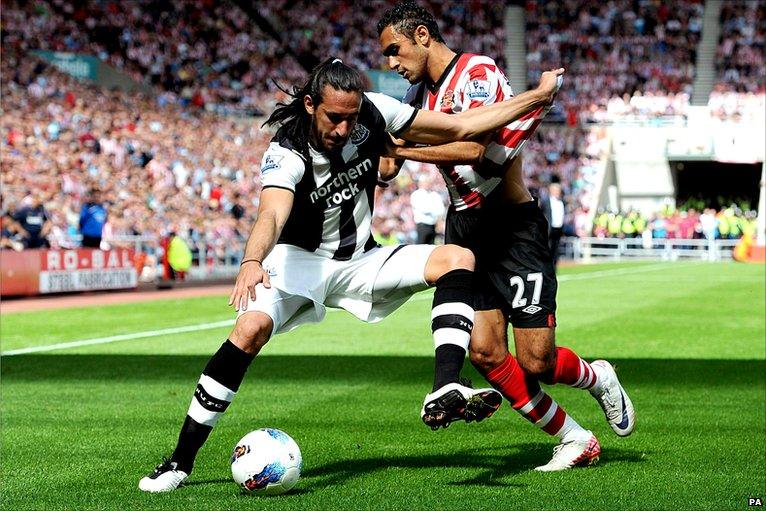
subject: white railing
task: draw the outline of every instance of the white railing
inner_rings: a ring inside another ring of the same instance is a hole
[[[583,262],[593,260],[604,260],[619,261],[647,259],[669,261],[684,260],[723,261],[732,259],[732,252],[739,240],[675,239],[611,238],[602,238],[588,237],[584,238],[568,237],[562,239],[560,249],[562,258]],[[187,274],[187,280],[205,280],[236,277],[239,267],[245,240],[237,240],[226,248],[212,248],[209,242],[188,243],[192,253],[192,264]],[[156,262],[155,275],[159,278],[162,274],[162,251],[159,238],[151,236],[115,236],[105,240],[112,246],[132,248],[136,253],[142,252],[154,257]],[[71,248],[79,246],[79,236],[56,240],[62,248]]]
[[[594,259],[610,259],[616,261],[636,259],[651,259],[667,261],[673,261],[683,259],[691,259],[711,261],[731,260],[733,250],[739,241],[735,239],[720,239],[716,240],[698,239],[644,239],[640,237],[636,238],[596,238],[592,237],[582,238],[571,237],[563,239],[561,249],[563,256],[579,261],[584,261]]]

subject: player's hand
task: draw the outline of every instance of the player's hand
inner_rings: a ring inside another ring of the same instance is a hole
[[[255,300],[256,296],[255,289],[256,285],[260,283],[266,288],[271,288],[269,274],[262,266],[260,262],[252,260],[244,263],[241,267],[235,282],[234,288],[230,296],[228,304],[234,306],[236,311],[244,310],[247,306],[249,299]]]
[[[387,182],[392,180],[398,176],[401,167],[399,163],[396,159],[388,157],[381,157],[379,161],[379,166],[378,170],[379,178],[379,182],[382,181]],[[388,143],[387,147],[393,150],[396,146]]]
[[[559,68],[553,70],[547,71],[542,74],[537,90],[546,96],[548,103],[552,103],[563,81],[564,68]]]

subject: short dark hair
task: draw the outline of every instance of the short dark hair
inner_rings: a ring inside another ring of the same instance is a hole
[[[414,40],[414,33],[417,27],[421,25],[425,26],[428,30],[431,37],[436,41],[441,43],[445,42],[441,34],[437,23],[431,12],[420,6],[412,0],[402,0],[393,7],[385,12],[383,16],[377,24],[378,35],[380,36],[387,26],[391,26],[396,31],[402,34],[411,40]]]
[[[365,89],[361,76],[357,70],[345,64],[339,59],[332,57],[327,59],[314,68],[305,83],[301,87],[295,86],[292,91],[282,90],[294,99],[286,103],[278,103],[277,107],[263,125],[281,125],[281,129],[286,129],[289,136],[293,143],[303,146],[307,144],[310,124],[310,115],[306,112],[303,102],[305,95],[310,96],[315,107],[322,103],[323,98],[322,93],[326,85],[330,85],[334,90],[363,93]]]

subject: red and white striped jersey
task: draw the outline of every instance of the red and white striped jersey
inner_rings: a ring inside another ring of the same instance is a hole
[[[403,101],[417,108],[448,113],[457,113],[473,108],[506,100],[514,95],[507,78],[492,59],[483,55],[460,53],[452,61],[437,82],[431,85],[422,82],[410,87]],[[541,107],[500,129],[488,145],[485,153],[484,160],[480,166],[463,165],[438,167],[446,181],[452,205],[457,210],[479,206],[499,183],[509,162],[518,155],[551,107]]]

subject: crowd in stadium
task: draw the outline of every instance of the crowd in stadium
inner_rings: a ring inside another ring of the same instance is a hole
[[[743,211],[735,205],[717,211],[711,208],[706,208],[700,212],[692,208],[684,210],[667,207],[651,216],[646,216],[635,210],[615,212],[600,211],[594,218],[592,235],[601,238],[621,238],[644,237],[655,239],[739,239],[745,234],[754,235],[756,228],[756,211]]]
[[[147,82],[159,90],[161,102],[228,113],[261,114],[269,110],[279,96],[279,91],[272,80],[262,79],[268,77],[282,83],[295,83],[305,77],[305,72],[294,58],[287,54],[277,41],[265,34],[239,9],[227,2],[208,0],[197,2],[162,2],[154,0],[139,0],[128,2],[102,2],[94,0],[74,3],[60,0],[9,3],[3,9],[3,48],[12,48],[19,52],[35,49],[91,54],[128,74],[138,82]]]
[[[751,93],[763,92],[766,87],[766,63],[763,58],[766,47],[766,5],[762,2],[736,0],[723,3],[721,7],[721,34],[716,54],[716,67],[719,78],[718,83],[719,87],[727,91]]]
[[[153,0],[125,2],[37,0],[4,3],[2,15],[2,74],[3,244],[15,248],[28,245],[17,212],[44,206],[47,217],[44,233],[52,246],[73,246],[79,230],[78,219],[82,205],[96,190],[109,210],[104,238],[137,235],[158,238],[177,231],[215,251],[237,250],[252,224],[257,206],[260,156],[271,135],[249,117],[267,112],[286,95],[274,84],[294,85],[306,77],[303,66],[331,53],[362,70],[382,67],[374,24],[369,22],[390,3],[378,0],[359,5],[349,0],[278,1],[258,3],[248,14],[234,3],[205,0],[197,2],[164,2]],[[694,73],[695,53],[701,32],[704,1],[682,0],[673,4],[625,0],[598,2],[528,0],[526,6],[529,82],[534,82],[543,70],[563,63],[569,73],[558,99],[566,125],[542,127],[524,150],[525,175],[530,188],[543,195],[548,182],[559,181],[569,198],[571,231],[582,236],[606,149],[603,130],[585,127],[589,122],[686,114]],[[722,33],[717,53],[718,80],[710,99],[711,112],[724,120],[763,111],[766,74],[763,59],[766,16],[762,2],[726,1],[721,12]],[[429,2],[450,47],[490,54],[504,67],[503,4],[487,0],[448,3]],[[397,180],[379,192],[375,223],[377,231],[405,242],[415,239],[409,194],[420,185],[446,195],[441,177],[431,165],[408,165]],[[63,74],[27,52],[36,49],[92,54],[152,88],[147,96],[101,90]],[[594,234],[610,233],[597,225]]]
[[[766,63],[763,58],[766,47],[766,5],[762,2],[737,0],[723,3],[721,11],[721,34],[716,52],[716,69],[718,78],[709,100],[708,105],[713,115],[721,119],[741,119],[762,121],[766,105]]]
[[[560,2],[531,1],[527,3],[527,62],[528,82],[532,83],[541,71],[560,64],[567,68],[568,76],[559,97],[569,123],[610,120],[625,115],[648,117],[685,114],[693,82],[697,43],[701,34],[704,3],[700,0],[681,0],[672,4],[661,2],[636,2],[629,0],[603,2],[596,0],[569,0]]]
[[[67,244],[76,233],[81,205],[93,189],[98,189],[108,206],[107,237],[126,235],[164,236],[170,231],[184,232],[194,241],[205,238],[213,248],[233,247],[248,233],[255,213],[254,198],[258,189],[258,175],[254,172],[270,136],[253,123],[202,112],[193,113],[171,105],[160,107],[152,100],[119,92],[106,92],[78,81],[39,60],[5,54],[2,64],[4,124],[2,142],[4,230],[8,219],[31,204],[43,203],[50,221],[48,237],[50,244]]]

